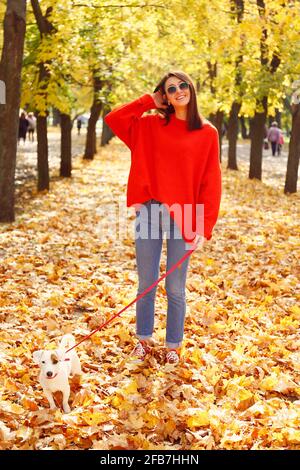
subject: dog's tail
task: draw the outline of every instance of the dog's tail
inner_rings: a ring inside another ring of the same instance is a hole
[[[62,349],[67,350],[71,348],[75,345],[75,339],[73,335],[71,334],[67,334],[62,337],[59,347],[59,349]]]

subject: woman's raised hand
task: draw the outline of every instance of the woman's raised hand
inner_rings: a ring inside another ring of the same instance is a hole
[[[163,97],[162,93],[159,89],[157,92],[151,94],[152,97],[155,103],[158,108],[166,109],[168,107],[167,103]]]

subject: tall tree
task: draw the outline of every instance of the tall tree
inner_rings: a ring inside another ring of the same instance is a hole
[[[99,97],[99,93],[102,88],[102,81],[99,77],[99,70],[95,70],[93,75],[94,95],[93,102],[90,111],[90,117],[89,117],[87,133],[86,144],[84,156],[84,159],[93,159],[97,149],[96,144],[96,125],[102,110],[102,102]]]
[[[251,129],[250,134],[251,138],[250,157],[249,178],[254,178],[261,179],[262,175],[262,161],[263,141],[265,133],[265,127],[267,114],[268,98],[266,93],[256,99],[256,107],[254,116],[251,122]],[[260,60],[262,71],[266,69],[268,62],[268,43],[267,45],[268,33],[265,22],[266,16],[266,6],[264,0],[256,0],[261,24],[260,49]]]
[[[241,90],[242,78],[241,65],[243,61],[243,51],[244,41],[245,40],[241,39],[240,50],[237,58],[235,62],[235,87],[237,91],[238,96],[233,102],[231,106],[228,123],[227,138],[228,136],[228,163],[227,167],[231,169],[237,170],[237,157],[236,152],[238,135],[239,113],[241,108],[242,102],[242,95]],[[234,16],[239,26],[242,22],[244,13],[244,0],[231,0],[231,8]]]
[[[296,91],[294,101],[292,104],[292,126],[291,137],[289,145],[289,151],[285,184],[284,191],[286,193],[293,193],[297,191],[297,183],[298,173],[300,154],[300,89],[298,89],[298,96]]]
[[[67,177],[71,177],[72,167],[72,136],[71,138],[72,122],[69,114],[60,113],[61,139],[61,151],[60,172],[60,176]]]
[[[47,120],[48,111],[47,109],[43,111],[37,110],[37,132],[38,148],[37,146],[38,154],[38,190],[49,189],[49,174],[48,151]],[[45,14],[43,14],[38,0],[31,0],[31,4],[41,37],[41,39],[54,33],[55,29],[49,19],[53,9],[50,5],[46,10]],[[50,74],[47,61],[40,61],[39,66],[39,80],[38,78],[39,95],[46,101],[47,87]]]
[[[2,53],[0,65],[0,80],[4,82],[6,89],[6,104],[0,104],[0,214],[0,222],[9,222],[14,221],[15,217],[14,212],[14,186],[16,159],[16,153],[19,117],[21,74],[25,34],[26,28],[26,0],[7,0],[7,6],[4,21],[4,37]]]
[[[219,137],[220,159],[222,158],[222,141],[223,131],[222,133],[224,113],[219,107],[217,110],[209,115],[209,119],[216,128],[217,128]],[[209,60],[207,63],[209,81],[211,93],[212,95],[216,95],[216,91],[215,82],[217,75],[218,66],[217,62],[213,63]]]
[[[268,23],[267,8],[265,0],[256,0],[261,25],[260,46],[260,55],[261,73],[259,74],[260,80],[259,86],[261,93],[256,100],[255,114],[251,122],[251,140],[250,157],[249,178],[253,178],[262,179],[262,164],[263,142],[265,135],[266,120],[268,112],[269,97],[270,91],[276,83],[274,76],[281,62],[281,52],[278,44],[273,44],[273,50],[271,54],[269,45],[270,41],[268,29]],[[279,29],[283,29],[282,23]],[[274,22],[277,27],[276,20]],[[277,41],[281,40],[281,36]]]

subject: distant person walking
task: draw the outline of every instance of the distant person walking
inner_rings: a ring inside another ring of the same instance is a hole
[[[31,112],[29,112],[27,118],[29,123],[28,127],[27,131],[28,130],[29,141],[35,142],[34,141],[34,134],[36,127],[36,119],[33,113]]]
[[[19,124],[18,139],[18,143],[20,143],[20,140],[23,139],[25,145],[27,130],[28,130],[29,122],[26,116],[25,112],[22,112],[20,117],[19,120]]]
[[[82,126],[82,121],[81,117],[78,117],[77,120],[77,125],[78,135],[80,135],[80,131]]]
[[[271,126],[268,130],[268,134],[267,136],[268,140],[271,144],[272,152],[272,156],[275,156],[277,151],[278,151],[278,146],[280,141],[280,137],[281,133],[279,127],[278,129],[278,124],[275,120],[274,122],[272,122]]]

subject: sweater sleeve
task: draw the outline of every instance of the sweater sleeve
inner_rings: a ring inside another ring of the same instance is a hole
[[[140,120],[143,113],[153,108],[157,108],[153,98],[150,94],[145,94],[131,102],[118,106],[106,115],[104,119],[106,123],[119,138],[132,150]]]
[[[205,169],[198,197],[198,204],[204,204],[204,233],[200,232],[209,241],[212,237],[212,232],[218,218],[219,210],[221,201],[222,183],[222,179],[220,159],[219,138],[217,129],[213,128],[212,139],[210,150],[208,154],[208,158]]]

